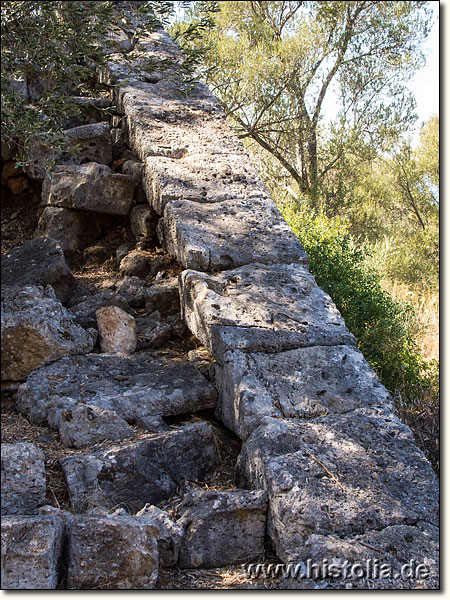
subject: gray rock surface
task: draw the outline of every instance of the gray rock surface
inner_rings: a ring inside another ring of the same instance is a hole
[[[145,296],[145,304],[147,312],[152,312],[157,310],[162,314],[180,314],[180,295],[178,281],[178,277],[170,277],[154,282],[151,286],[146,289]]]
[[[357,408],[376,407],[393,410],[392,402],[386,389],[382,386],[377,377],[358,349],[347,345],[335,346],[315,346],[271,354],[256,353],[248,354],[238,351],[228,351],[223,357],[224,367],[217,366],[216,374],[219,396],[216,412],[219,419],[242,439],[246,439],[265,416],[297,419],[312,418],[331,413],[346,413]]]
[[[158,227],[158,235],[162,244],[185,268],[203,271],[214,271],[234,268],[251,263],[275,264],[280,263],[308,263],[308,259],[300,243],[270,198],[250,195],[246,198],[208,204],[201,204],[182,200],[168,203]]]
[[[150,284],[138,277],[134,276],[125,276],[118,284],[116,289],[117,293],[127,301],[129,305],[134,308],[142,308],[145,304],[145,298],[146,292]]]
[[[305,560],[309,557],[304,544],[311,534],[347,537],[396,525],[413,525],[420,520],[437,526],[438,518],[439,490],[434,472],[423,454],[415,445],[411,431],[393,415],[389,416],[362,409],[343,415],[333,415],[299,423],[285,420],[268,418],[250,437],[244,446],[238,461],[238,481],[240,485],[266,489],[269,497],[268,531],[280,559],[285,562]]]
[[[135,515],[139,519],[153,523],[157,526],[159,534],[158,539],[158,545],[159,563],[161,567],[170,567],[177,564],[179,552],[183,534],[183,529],[180,525],[176,524],[167,512],[153,505],[147,504]]]
[[[56,297],[63,303],[68,302],[75,288],[76,281],[66,262],[62,248],[54,241],[44,237],[37,237],[21,245],[2,257],[1,268],[2,292],[3,299],[3,287],[13,290],[17,290],[27,285],[52,285],[55,291]]]
[[[180,276],[180,291],[183,316],[189,328],[219,362],[223,362],[223,354],[230,349],[249,352],[268,351],[277,352],[297,347],[320,345],[355,344],[354,336],[350,334],[340,314],[328,295],[318,287],[312,275],[300,265],[278,265],[268,266],[256,264],[245,266],[216,275],[211,275],[185,270]]]
[[[146,278],[150,273],[150,263],[152,259],[151,253],[146,251],[136,249],[128,253],[120,260],[119,269],[122,277],[129,276],[135,276],[141,278]]]
[[[2,303],[1,328],[2,357],[1,361],[2,379],[14,380],[18,381],[25,379],[32,371],[68,355],[84,353],[92,351],[94,339],[91,333],[86,331],[72,320],[69,313],[55,297],[53,289],[50,285],[45,288],[29,285],[18,291],[11,300]]]
[[[218,492],[214,491],[193,490],[186,494],[180,509],[180,517],[176,523],[185,529],[179,557],[180,568],[212,568],[254,560],[263,555],[267,505],[267,495],[265,491],[256,491],[238,490]]]
[[[44,181],[42,191],[43,205],[84,210],[107,214],[128,215],[133,202],[134,183],[132,178],[127,175],[113,173],[108,166],[92,162],[77,166],[56,166],[52,171],[51,181],[48,177]]]
[[[356,581],[358,589],[439,589],[439,532],[425,523],[418,522],[415,526],[401,525],[390,526],[379,531],[375,530],[349,538],[342,538],[331,535],[327,536],[312,534],[305,543],[305,548],[312,561],[317,564],[335,564],[336,574],[332,580],[341,579],[345,581],[344,571],[347,560],[347,579]],[[352,565],[360,565],[352,572]],[[336,577],[339,572],[342,574],[340,578]]]
[[[72,518],[69,525],[68,546],[67,589],[115,590],[124,589],[153,589],[158,576],[157,526],[131,517],[121,516],[79,515]]]
[[[132,428],[128,425],[126,421],[113,411],[102,409],[96,406],[80,404],[78,405],[72,405],[54,415],[53,419],[58,419],[58,426],[61,442],[67,446],[81,448],[89,446],[105,440],[119,441],[124,439],[133,437],[134,433]]]
[[[166,206],[170,201],[183,199],[198,202],[219,202],[247,198],[253,193],[260,194],[266,193],[266,189],[257,172],[251,164],[247,155],[220,155],[212,157],[202,153],[181,159],[148,156],[145,162],[143,182],[145,192],[150,204],[157,213],[162,215]]]
[[[64,137],[70,151],[65,153],[61,156],[57,156],[53,148],[53,140],[35,136],[30,141],[29,157],[31,162],[25,169],[30,178],[37,179],[45,179],[46,175],[45,166],[49,161],[58,160],[65,166],[91,162],[109,164],[112,160],[112,144],[110,128],[108,123],[85,124],[70,128],[64,131]],[[78,150],[74,151],[76,145]]]
[[[127,312],[130,311],[130,307],[125,296],[120,292],[117,293],[112,290],[106,290],[93,295],[85,297],[79,302],[70,306],[69,311],[74,321],[86,328],[89,327],[97,327],[96,311],[100,308],[110,306],[116,306]]]
[[[165,433],[155,434],[143,437],[136,441],[105,448],[89,453],[83,453],[59,459],[65,475],[72,504],[75,512],[82,512],[93,506],[102,506],[110,508],[122,505],[134,513],[141,509],[146,503],[157,504],[169,498],[176,490],[178,485],[185,480],[200,480],[210,475],[217,463],[214,434],[210,425],[205,422],[195,422]]]
[[[159,348],[165,343],[181,337],[185,333],[186,329],[185,322],[176,315],[170,315],[163,319],[158,311],[154,311],[153,313],[137,317],[136,322],[138,340],[137,349],[139,351],[149,349]]]
[[[46,477],[44,452],[33,444],[26,442],[17,443],[1,443],[1,515],[30,515],[38,513],[38,507],[44,504],[46,493]]]
[[[116,306],[107,306],[97,309],[96,314],[97,322],[99,333],[100,345],[102,352],[109,353],[115,353],[132,354],[136,349],[137,341],[136,324],[135,319],[120,308]]]
[[[100,224],[93,216],[85,211],[47,206],[44,210],[38,222],[38,233],[44,237],[54,240],[62,249],[66,253],[75,252],[82,249],[88,244],[97,239],[101,232]]]
[[[62,551],[64,525],[63,520],[54,515],[41,515],[37,516],[13,516],[3,517],[1,521],[1,586],[3,590],[35,590],[56,589],[58,582],[58,569]]]
[[[216,406],[216,391],[193,366],[172,361],[146,353],[126,357],[96,354],[63,359],[47,367],[35,371],[19,389],[17,395],[17,408],[26,415],[31,422],[38,423],[48,421],[52,427],[59,428],[61,411],[83,404],[87,406],[113,412],[129,422],[133,422],[140,416],[166,416],[189,413]]]
[[[140,204],[132,208],[130,214],[130,221],[131,229],[137,241],[150,241],[155,237],[158,220],[156,213],[147,205]]]

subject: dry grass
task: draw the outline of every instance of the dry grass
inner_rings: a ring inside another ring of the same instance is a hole
[[[391,282],[387,280],[383,282],[383,288],[397,301],[410,303],[414,307],[416,316],[420,326],[420,330],[418,334],[418,342],[424,357],[427,360],[439,359],[439,293],[431,291],[424,292],[415,290],[403,283],[399,282]]]

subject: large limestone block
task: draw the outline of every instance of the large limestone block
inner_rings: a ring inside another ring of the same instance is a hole
[[[210,275],[193,271],[184,271],[180,276],[181,304],[184,318],[190,330],[199,338],[209,351],[219,362],[223,363],[223,354],[230,349],[249,352],[268,351],[279,351],[298,347],[320,345],[354,344],[355,340],[346,327],[343,319],[328,295],[318,287],[312,275],[302,265],[270,265],[252,264],[216,275]]]
[[[435,474],[423,454],[415,445],[411,431],[393,415],[389,416],[362,409],[343,415],[333,415],[299,423],[278,419],[267,419],[250,437],[244,446],[238,461],[238,483],[249,487],[266,489],[269,497],[268,531],[280,559],[285,562],[303,561],[309,558],[305,543],[312,534],[348,537],[396,525],[413,525],[421,520],[437,527],[439,512],[439,489]]]
[[[98,238],[101,232],[101,227],[99,221],[95,219],[92,214],[85,211],[47,206],[44,210],[38,222],[38,231],[43,237],[52,239],[60,245],[64,252],[68,253],[72,253],[82,249]]]
[[[101,589],[105,590],[134,589],[154,589],[158,574],[158,560],[157,537],[158,531],[155,525],[126,516],[77,515],[70,520],[68,536],[68,552],[67,589]]]
[[[359,350],[349,345],[335,346],[317,346],[297,349],[273,354],[253,353],[248,354],[238,351],[225,352],[223,367],[217,366],[216,377],[219,393],[219,400],[216,411],[218,418],[242,439],[246,439],[265,417],[300,419],[311,418],[333,413],[342,414],[358,408],[380,407],[388,411],[393,409],[389,395]]]
[[[86,331],[72,320],[69,312],[57,301],[51,285],[44,288],[30,285],[23,288],[16,293],[11,300],[2,303],[1,330],[2,357],[1,361],[2,379],[18,381],[23,380],[34,370],[68,355],[87,353],[92,350],[94,341],[91,332]]]
[[[83,162],[93,162],[108,165],[112,160],[112,144],[110,128],[108,122],[97,123],[77,126],[64,131],[65,142],[72,151],[64,153],[61,158],[54,152],[52,139],[35,136],[31,139],[29,152],[30,164],[24,167],[29,177],[36,179],[45,179],[46,175],[45,167],[47,162],[57,159],[61,160],[63,165],[78,165]]]
[[[185,480],[199,480],[210,475],[217,463],[214,434],[210,425],[205,422],[196,422],[167,432],[145,436],[136,441],[106,448],[90,453],[82,453],[61,459],[60,463],[64,472],[73,507],[76,512],[82,512],[93,506],[115,507],[121,504],[134,513],[141,509],[146,503],[157,504],[168,499],[176,490],[179,484]]]
[[[47,367],[36,370],[18,390],[16,407],[34,423],[41,423],[47,421],[51,426],[59,430],[63,425],[62,413],[68,411],[73,416],[74,409],[81,406],[110,412],[131,423],[140,417],[161,415],[166,416],[190,413],[216,406],[216,391],[198,370],[190,364],[182,364],[162,358],[156,358],[150,354],[141,353],[129,357],[94,354],[85,356],[67,357]],[[91,431],[98,426],[97,418],[98,412],[94,410],[90,416]]]
[[[333,581],[339,578],[345,582],[353,579],[355,588],[362,589],[439,589],[439,529],[419,521],[415,526],[396,525],[380,530],[374,530],[349,538],[342,538],[332,535],[325,536],[316,534],[311,535],[306,542],[305,547],[312,564],[323,565],[325,569],[311,568],[311,576],[320,577],[335,570]]]
[[[38,516],[15,516],[3,517],[1,523],[1,588],[7,590],[33,590],[56,589],[59,577],[58,568],[61,557],[64,528],[63,520],[57,516],[49,515],[40,515]]]
[[[76,209],[108,214],[128,215],[133,202],[134,181],[131,176],[113,173],[108,166],[92,162],[77,166],[56,166],[52,171],[51,177],[44,180],[42,191],[43,205]]]
[[[65,303],[69,300],[76,285],[76,281],[68,266],[61,248],[55,241],[44,237],[37,237],[21,245],[2,257],[1,268],[2,292],[3,299],[3,286],[11,292],[27,285],[52,285],[59,301]]]
[[[269,197],[255,196],[243,199],[207,204],[185,201],[170,202],[166,207],[158,228],[158,233],[161,243],[172,256],[186,268],[202,271],[215,271],[234,268],[251,263],[273,264],[282,263],[300,263],[307,265],[308,259],[300,243]]]
[[[180,568],[212,568],[254,560],[263,555],[267,505],[267,494],[263,491],[234,490],[221,492],[213,491],[193,490],[184,497],[180,510],[180,517],[177,523],[185,529],[179,559]]]
[[[43,451],[27,441],[18,443],[1,443],[1,515],[29,515],[36,514],[45,501],[46,491],[45,457]]]
[[[267,191],[260,177],[249,161],[247,155],[225,155],[211,156],[201,154],[197,155],[189,155],[182,159],[174,159],[162,157],[148,157],[145,162],[143,181],[146,195],[150,204],[158,214],[162,215],[168,202],[175,200],[188,200],[196,202],[207,203],[248,198],[252,195],[264,195]]]

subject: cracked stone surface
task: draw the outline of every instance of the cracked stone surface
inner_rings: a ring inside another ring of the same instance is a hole
[[[183,316],[189,328],[202,342],[213,356],[222,364],[224,352],[231,349],[252,352],[277,352],[297,347],[321,345],[355,344],[355,338],[348,330],[340,314],[328,295],[318,287],[312,275],[300,265],[279,265],[269,266],[253,264],[216,275],[210,275],[193,271],[184,271],[180,276],[180,289]]]
[[[416,447],[411,431],[393,415],[384,415],[372,410],[360,409],[344,415],[332,415],[298,423],[282,419],[267,418],[253,433],[244,446],[238,461],[238,481],[241,486],[266,489],[269,497],[268,531],[280,559],[285,562],[306,560],[309,556],[305,546],[306,540],[313,534],[327,536],[331,534],[341,537],[363,534],[369,530],[379,530],[396,525],[413,525],[420,521],[438,525],[439,488],[434,472],[421,451]]]
[[[65,475],[74,512],[85,512],[89,507],[98,506],[110,508],[122,505],[135,514],[147,503],[156,504],[168,499],[176,490],[178,485],[185,480],[199,480],[210,475],[219,460],[216,454],[214,434],[211,426],[205,422],[195,422],[169,431],[145,436],[135,441],[109,447],[92,452],[83,453],[59,459]]]
[[[210,156],[202,154],[190,155],[183,159],[174,159],[162,157],[148,157],[145,161],[143,185],[149,202],[158,214],[162,215],[167,204],[175,200],[186,200],[203,203],[207,203],[249,198],[251,194],[260,195],[268,193],[259,175],[250,162],[247,155],[217,155],[212,161]]]
[[[112,172],[108,166],[92,162],[77,166],[66,166],[60,165],[53,168],[51,181],[48,177],[44,181],[42,191],[42,202],[44,206],[51,206],[76,209],[107,214],[128,215],[133,202],[134,182],[131,176]]]
[[[186,494],[180,509],[180,517],[176,523],[185,529],[179,557],[180,568],[212,568],[254,560],[263,555],[267,505],[267,494],[263,491],[236,490],[230,491],[215,491],[193,490]]]
[[[53,289],[49,284],[46,288],[28,285],[21,289],[9,300],[2,303],[1,327],[2,359],[1,363],[2,373],[2,379],[18,381],[24,380],[32,371],[61,358],[67,355],[89,352],[93,349],[94,339],[92,333],[85,330],[73,321],[68,310],[64,308],[56,298]]]
[[[1,587],[5,590],[33,590],[56,589],[58,582],[58,564],[61,556],[63,540],[64,524],[62,519],[53,515],[39,515],[37,516],[12,516],[2,517],[1,524]]]
[[[274,354],[252,353],[247,354],[239,351],[229,351],[224,354],[222,367],[217,365],[215,378],[220,396],[215,415],[242,439],[246,439],[265,417],[289,418],[297,420],[316,417],[330,413],[345,413],[361,407],[378,407],[393,411],[392,402],[388,393],[358,349],[352,346],[342,345],[338,346],[316,346],[291,350]]]
[[[194,412],[216,406],[216,391],[200,372],[191,364],[182,364],[146,353],[140,353],[129,357],[94,354],[65,358],[45,368],[37,370],[19,388],[17,394],[17,408],[29,418],[32,423],[41,423],[47,421],[51,427],[57,428],[61,427],[61,415],[63,411],[72,410],[79,406],[95,407],[99,409],[112,412],[131,423],[141,416],[170,416]]]
[[[129,516],[76,515],[69,520],[68,548],[67,589],[153,589],[158,576],[157,526]]]
[[[203,271],[214,271],[233,268],[252,263],[274,264],[281,263],[300,263],[307,265],[308,259],[300,243],[270,198],[251,195],[247,198],[209,204],[203,204],[183,200],[170,202],[167,206],[158,227],[158,234],[162,244],[185,268]]]
[[[172,519],[167,512],[153,505],[147,504],[136,515],[137,518],[147,521],[156,525],[159,534],[158,539],[158,544],[159,562],[160,566],[167,567],[173,566],[177,564],[179,552],[183,534],[183,528]]]
[[[37,237],[26,242],[1,258],[2,300],[7,289],[9,297],[19,289],[27,285],[35,285],[42,286],[51,285],[54,289],[56,296],[60,302],[65,303],[70,299],[76,285],[76,281],[66,261],[61,247],[53,240],[43,237]]]
[[[26,442],[17,443],[1,443],[1,515],[31,515],[38,513],[38,508],[44,504],[46,495],[46,477],[44,452],[33,444]]]

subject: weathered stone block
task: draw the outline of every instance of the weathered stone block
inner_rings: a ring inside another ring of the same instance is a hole
[[[109,306],[116,306],[125,311],[129,311],[130,308],[126,298],[121,293],[117,293],[112,290],[106,290],[90,296],[82,297],[81,301],[70,306],[69,311],[74,321],[86,328],[89,327],[97,327],[96,312],[99,308]]]
[[[59,244],[64,252],[75,252],[83,248],[94,240],[97,239],[101,232],[101,228],[99,222],[92,215],[84,211],[47,206],[44,210],[38,222],[38,231],[43,237],[50,238]]]
[[[112,590],[125,589],[154,589],[158,574],[157,526],[132,517],[118,516],[79,515],[72,518],[69,525],[67,589],[108,589]]]
[[[104,506],[109,508],[122,504],[131,512],[138,512],[146,503],[157,504],[165,500],[172,495],[182,481],[201,479],[208,476],[217,464],[213,429],[205,422],[197,422],[163,433],[150,435],[133,442],[101,449],[95,452],[79,454],[61,459],[60,463],[64,471],[73,507],[76,512],[83,512],[90,506]]]
[[[147,241],[151,240],[155,237],[158,220],[156,213],[147,205],[137,205],[132,208],[130,214],[130,219],[131,229],[137,240],[138,241]]]
[[[215,406],[216,398],[216,391],[199,372],[191,365],[154,357],[150,354],[143,353],[127,357],[93,354],[71,358],[67,357],[49,366],[35,371],[19,389],[17,393],[17,408],[22,412],[34,423],[48,422],[52,427],[60,428],[61,412],[75,407],[80,404],[114,412],[126,421],[133,422],[139,417],[161,415],[166,416],[190,413]]]
[[[76,209],[108,214],[128,215],[133,202],[134,183],[131,176],[113,173],[108,166],[92,162],[77,166],[56,166],[52,171],[51,179],[47,178],[43,182],[42,195],[43,205]]]
[[[268,266],[256,264],[245,266],[213,276],[192,271],[184,271],[180,276],[180,291],[183,316],[189,328],[202,342],[214,357],[222,364],[224,352],[231,349],[249,352],[268,351],[279,351],[298,347],[320,345],[354,344],[355,340],[329,296],[318,287],[312,275],[300,265],[278,265]]]
[[[317,346],[297,349],[273,354],[253,353],[248,354],[238,351],[229,351],[224,354],[222,367],[216,368],[216,381],[219,392],[219,400],[216,411],[218,418],[242,439],[246,439],[266,416],[279,418],[308,419],[331,413],[345,413],[357,408],[376,407],[393,410],[392,402],[386,389],[382,386],[377,377],[359,350],[352,346],[343,345],[339,346]]]
[[[201,154],[190,155],[183,159],[175,159],[160,157],[148,157],[145,162],[144,179],[144,189],[150,204],[157,213],[162,215],[166,206],[170,201],[183,199],[202,203],[219,202],[246,198],[253,194],[264,195],[267,191],[258,174],[249,161],[247,155],[222,155],[214,157],[213,162],[211,156]]]
[[[152,312],[156,310],[163,314],[180,314],[180,297],[179,286],[177,277],[168,277],[168,278],[156,281],[145,291],[145,304],[148,312]]]
[[[157,526],[159,534],[158,539],[158,544],[159,564],[163,567],[170,567],[177,564],[178,557],[183,534],[183,528],[179,525],[175,523],[168,513],[155,506],[147,504],[136,515],[137,518],[153,523]]]
[[[146,278],[150,272],[150,264],[152,257],[150,252],[139,250],[133,250],[128,253],[121,259],[119,267],[121,276],[134,276],[142,278]]]
[[[57,360],[67,355],[86,353],[92,350],[94,341],[92,334],[73,322],[68,311],[56,299],[51,285],[44,288],[29,285],[23,288],[14,295],[12,299],[2,304],[1,326],[2,360],[1,358],[2,379],[6,379],[18,381],[25,379],[33,370]]]
[[[267,495],[265,491],[236,490],[219,492],[213,491],[194,490],[185,495],[180,510],[180,516],[177,523],[185,529],[179,557],[180,568],[211,568],[251,561],[263,555],[267,505]]]
[[[333,415],[299,423],[278,419],[267,419],[250,437],[244,446],[238,461],[238,480],[240,485],[266,489],[269,497],[268,531],[280,559],[285,562],[303,561],[309,558],[305,543],[311,534],[347,537],[396,525],[413,525],[420,520],[437,526],[438,518],[439,490],[434,472],[423,454],[415,445],[411,431],[393,415],[389,416],[362,409],[343,415]]]
[[[27,590],[56,589],[59,577],[58,566],[61,557],[64,528],[63,519],[53,515],[40,515],[38,516],[15,516],[3,517],[1,521],[1,587],[5,590]]]
[[[124,439],[133,437],[133,430],[123,418],[119,417],[116,412],[102,409],[92,405],[80,405],[69,406],[64,410],[59,411],[59,418],[55,414],[52,420],[58,418],[59,426],[59,432],[62,443],[68,446],[79,448],[86,447],[105,440],[119,441]]]
[[[46,483],[45,460],[44,452],[31,443],[22,442],[18,443],[1,443],[1,515],[30,515],[38,513],[38,507],[44,504],[46,493]]]
[[[300,243],[269,197],[251,195],[246,198],[206,204],[181,200],[168,203],[158,226],[158,235],[162,244],[185,268],[203,271],[214,271],[233,268],[252,263],[272,264],[285,263],[300,263],[307,265],[308,259]]]
[[[100,345],[103,352],[108,353],[118,353],[131,354],[135,351],[137,343],[136,323],[134,318],[117,306],[100,307],[96,312],[97,322],[99,331]]]
[[[140,278],[135,276],[126,276],[117,284],[117,293],[126,300],[131,307],[136,308],[142,308],[145,304],[145,295],[149,284]]]
[[[27,285],[52,285],[55,291],[56,296],[60,302],[65,303],[70,299],[76,284],[75,279],[68,266],[61,248],[55,241],[42,237],[37,237],[21,245],[2,257],[1,270],[2,287],[10,288],[10,293]]]

